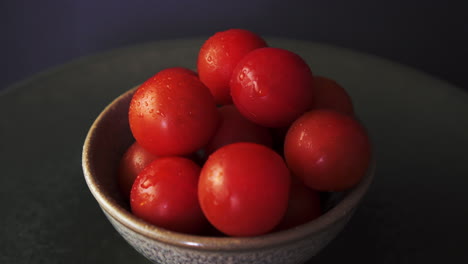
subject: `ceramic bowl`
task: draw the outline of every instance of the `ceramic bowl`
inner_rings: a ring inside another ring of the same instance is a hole
[[[329,208],[322,216],[311,222],[288,230],[255,237],[208,237],[191,235],[174,232],[152,225],[138,218],[131,214],[128,203],[120,194],[116,178],[118,165],[120,158],[133,141],[128,122],[128,110],[130,101],[135,88],[120,96],[104,109],[90,128],[83,147],[82,165],[87,185],[107,218],[114,227],[129,244],[148,259],[156,263],[210,264],[214,263],[247,264],[245,263],[273,264],[303,263],[315,255],[337,236],[339,232],[343,229],[371,184],[375,166],[373,161],[363,180],[354,188],[344,193],[331,195],[327,202]]]

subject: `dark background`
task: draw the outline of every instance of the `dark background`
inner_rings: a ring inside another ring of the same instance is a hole
[[[91,55],[109,49],[156,40],[210,35],[217,31],[235,27],[246,28],[263,35],[309,40],[349,48],[387,58],[419,69],[463,88],[468,88],[467,62],[468,58],[468,1],[404,1],[400,0],[386,1],[324,1],[300,1],[258,0],[218,1],[214,0],[200,1],[181,0],[177,1],[141,0],[83,0],[79,1],[67,0],[2,0],[0,4],[0,13],[2,37],[0,44],[0,90],[33,74],[83,56]]]

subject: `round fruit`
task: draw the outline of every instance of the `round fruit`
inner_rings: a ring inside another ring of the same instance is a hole
[[[192,153],[207,144],[216,131],[220,120],[219,114],[211,94],[208,89],[199,80],[194,72],[183,68],[169,68],[158,73],[140,86],[135,93],[130,103],[129,116],[130,127],[134,137],[140,145],[152,153],[159,156],[184,155]]]
[[[125,153],[120,161],[119,166],[118,176],[119,186],[121,191],[125,198],[129,199],[132,186],[136,178],[141,171],[149,164],[157,158],[157,156],[147,151],[143,148],[136,142],[129,147]]]
[[[218,108],[222,119],[221,124],[216,133],[205,148],[206,154],[209,155],[221,147],[232,143],[241,142],[249,142],[256,143],[271,147],[272,143],[272,137],[269,129],[256,124],[248,120],[238,112],[234,105],[226,105]]]
[[[354,114],[353,106],[351,98],[343,87],[333,80],[320,76],[314,76],[314,98],[311,109],[326,109],[335,110],[344,113],[352,115]]]
[[[268,127],[282,127],[290,124],[310,107],[313,97],[313,76],[307,64],[301,57],[296,54],[286,50],[277,48],[261,48],[253,51],[246,55],[239,63],[234,70],[231,81],[231,93],[234,103],[242,114],[252,121],[261,125]]]
[[[316,190],[325,191],[341,191],[352,187],[358,183],[365,174],[369,165],[371,154],[371,148],[369,139],[365,129],[356,119],[349,115],[330,110],[314,110],[306,113],[293,123],[286,136],[284,146],[284,153],[287,163],[293,174],[297,176],[309,187]]]
[[[318,192],[307,187],[304,184],[294,177],[292,177],[291,188],[289,198],[288,207],[284,217],[276,229],[283,230],[295,227],[299,225],[304,224],[313,220],[319,217],[322,213],[320,200],[320,196]]]
[[[267,46],[266,42],[260,37],[252,32],[241,29],[230,29],[230,30],[219,32],[212,36],[204,43],[199,52],[197,63],[198,72],[201,80],[210,90],[214,97],[217,104],[223,105],[232,103],[229,84],[233,69],[237,64],[246,54],[255,49]]]
[[[133,214],[154,225],[174,231],[195,234],[199,234],[207,227],[208,223],[199,205],[197,193],[197,189],[200,167],[190,160],[185,158],[177,157],[163,157],[156,160],[150,164],[140,173],[135,181],[131,191],[131,209]]]
[[[212,225],[225,234],[233,236],[252,236],[264,234],[270,231],[280,222],[286,211],[287,207],[290,183],[290,173],[281,157],[272,150],[262,145],[251,143],[235,143],[223,147],[219,149],[209,157],[202,169],[198,188],[200,203],[203,211]]]

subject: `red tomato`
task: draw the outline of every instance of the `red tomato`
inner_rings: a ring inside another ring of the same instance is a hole
[[[343,87],[333,80],[320,76],[315,76],[314,81],[314,98],[311,109],[329,109],[352,115],[354,114],[353,106],[351,98]]]
[[[232,29],[225,31],[216,33],[204,43],[199,52],[197,66],[201,81],[211,90],[217,104],[228,104],[232,103],[229,84],[233,69],[237,64],[246,54],[255,49],[267,46],[266,42],[259,36],[249,31],[241,29]]]
[[[150,153],[143,148],[136,142],[129,147],[125,153],[120,161],[119,165],[118,176],[119,186],[121,191],[125,198],[129,199],[132,186],[136,178],[141,171],[149,164],[157,158],[157,156]]]
[[[199,205],[197,193],[197,188],[200,170],[200,167],[190,160],[182,157],[163,157],[156,160],[150,164],[140,173],[135,181],[131,191],[131,207],[133,214],[154,225],[174,231],[179,232],[195,234],[199,234],[207,227],[208,223]]]
[[[290,173],[281,157],[272,150],[262,145],[251,143],[235,143],[223,147],[219,149],[209,157],[202,169],[198,189],[199,198],[202,209],[211,224],[223,233],[233,236],[254,236],[269,232],[280,222],[287,208],[290,182]]]
[[[283,230],[295,227],[299,225],[304,224],[313,220],[319,217],[322,213],[320,200],[320,196],[318,192],[307,187],[301,182],[293,177],[292,178],[291,187],[287,211],[280,224],[275,228],[279,230]]]
[[[352,187],[359,182],[366,172],[369,165],[371,153],[371,148],[369,139],[365,129],[358,121],[351,116],[330,110],[314,110],[306,113],[293,123],[286,136],[284,147],[284,153],[287,163],[293,174],[297,175],[308,187],[322,191],[341,191]]]
[[[287,50],[276,48],[261,48],[253,51],[246,55],[239,63],[234,70],[231,81],[231,93],[234,103],[242,114],[252,121],[261,125],[268,127],[282,127],[290,124],[310,107],[312,100],[313,76],[306,62],[299,56]]]
[[[152,153],[159,156],[184,155],[192,153],[207,144],[216,131],[220,120],[219,114],[211,94],[207,88],[199,81],[194,72],[183,68],[169,68],[158,73],[140,86],[135,93],[130,103],[129,116],[130,125],[133,135],[139,144]]]
[[[256,143],[271,147],[272,143],[272,137],[269,129],[258,125],[248,120],[238,112],[234,105],[226,105],[218,108],[222,118],[221,124],[214,136],[205,148],[206,154],[209,155],[221,147],[232,143],[241,142],[249,142]]]

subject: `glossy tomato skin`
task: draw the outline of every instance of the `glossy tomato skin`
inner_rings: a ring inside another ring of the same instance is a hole
[[[301,57],[294,53],[283,49],[267,47],[254,50],[245,56],[239,63],[234,70],[231,80],[231,93],[234,103],[242,114],[250,120],[263,126],[270,127],[283,127],[289,125],[310,107],[313,97],[313,76],[307,64]]]
[[[313,102],[310,109],[312,110],[319,109],[328,109],[333,110],[352,115],[354,114],[354,110],[352,100],[351,98],[344,88],[335,81],[331,79],[321,76],[314,76],[314,93]]]
[[[331,110],[315,110],[306,113],[293,123],[286,136],[284,146],[284,155],[287,163],[293,174],[299,178],[310,188],[321,191],[342,191],[350,188],[357,184],[365,174],[369,166],[371,154],[371,145],[365,128],[355,119],[352,116]]]
[[[126,199],[130,199],[130,192],[133,184],[136,178],[141,171],[148,165],[158,157],[142,148],[136,141],[127,149],[120,161],[119,165],[118,176],[119,186],[123,195]]]
[[[159,156],[182,155],[193,153],[208,143],[219,125],[220,117],[212,96],[208,89],[199,80],[194,72],[183,68],[168,68],[158,73],[140,86],[135,93],[131,101],[129,111],[129,121],[131,130],[137,142],[143,147],[152,153]]]
[[[202,209],[211,224],[224,233],[231,236],[252,236],[264,234],[272,230],[282,219],[287,207],[290,183],[290,173],[281,157],[276,153],[265,146],[253,143],[234,143],[221,148],[211,155],[203,167],[201,172],[198,193]]]
[[[209,155],[221,147],[232,143],[241,142],[249,142],[261,144],[271,148],[272,144],[272,136],[270,130],[252,122],[241,115],[234,105],[226,105],[218,108],[221,116],[221,123],[216,133],[205,148],[206,155]]]
[[[242,29],[230,29],[225,31],[219,32],[209,38],[202,46],[198,54],[197,67],[201,81],[209,88],[213,95],[217,104],[223,105],[232,103],[229,84],[233,69],[237,64],[246,54],[255,49],[267,46],[266,42],[259,36],[250,31]]]
[[[135,181],[131,191],[131,205],[132,213],[146,221],[159,227],[178,232],[194,234],[201,234],[209,224],[203,214],[198,201],[197,188],[200,170],[201,168],[192,161],[188,159],[180,157],[163,157],[156,160],[150,164],[140,173]]]
[[[288,229],[304,224],[313,220],[317,218],[322,214],[321,201],[320,196],[318,192],[307,187],[299,180],[292,176],[291,188],[289,197],[288,206],[287,210],[283,218],[280,223],[276,228],[278,230],[284,230]]]

